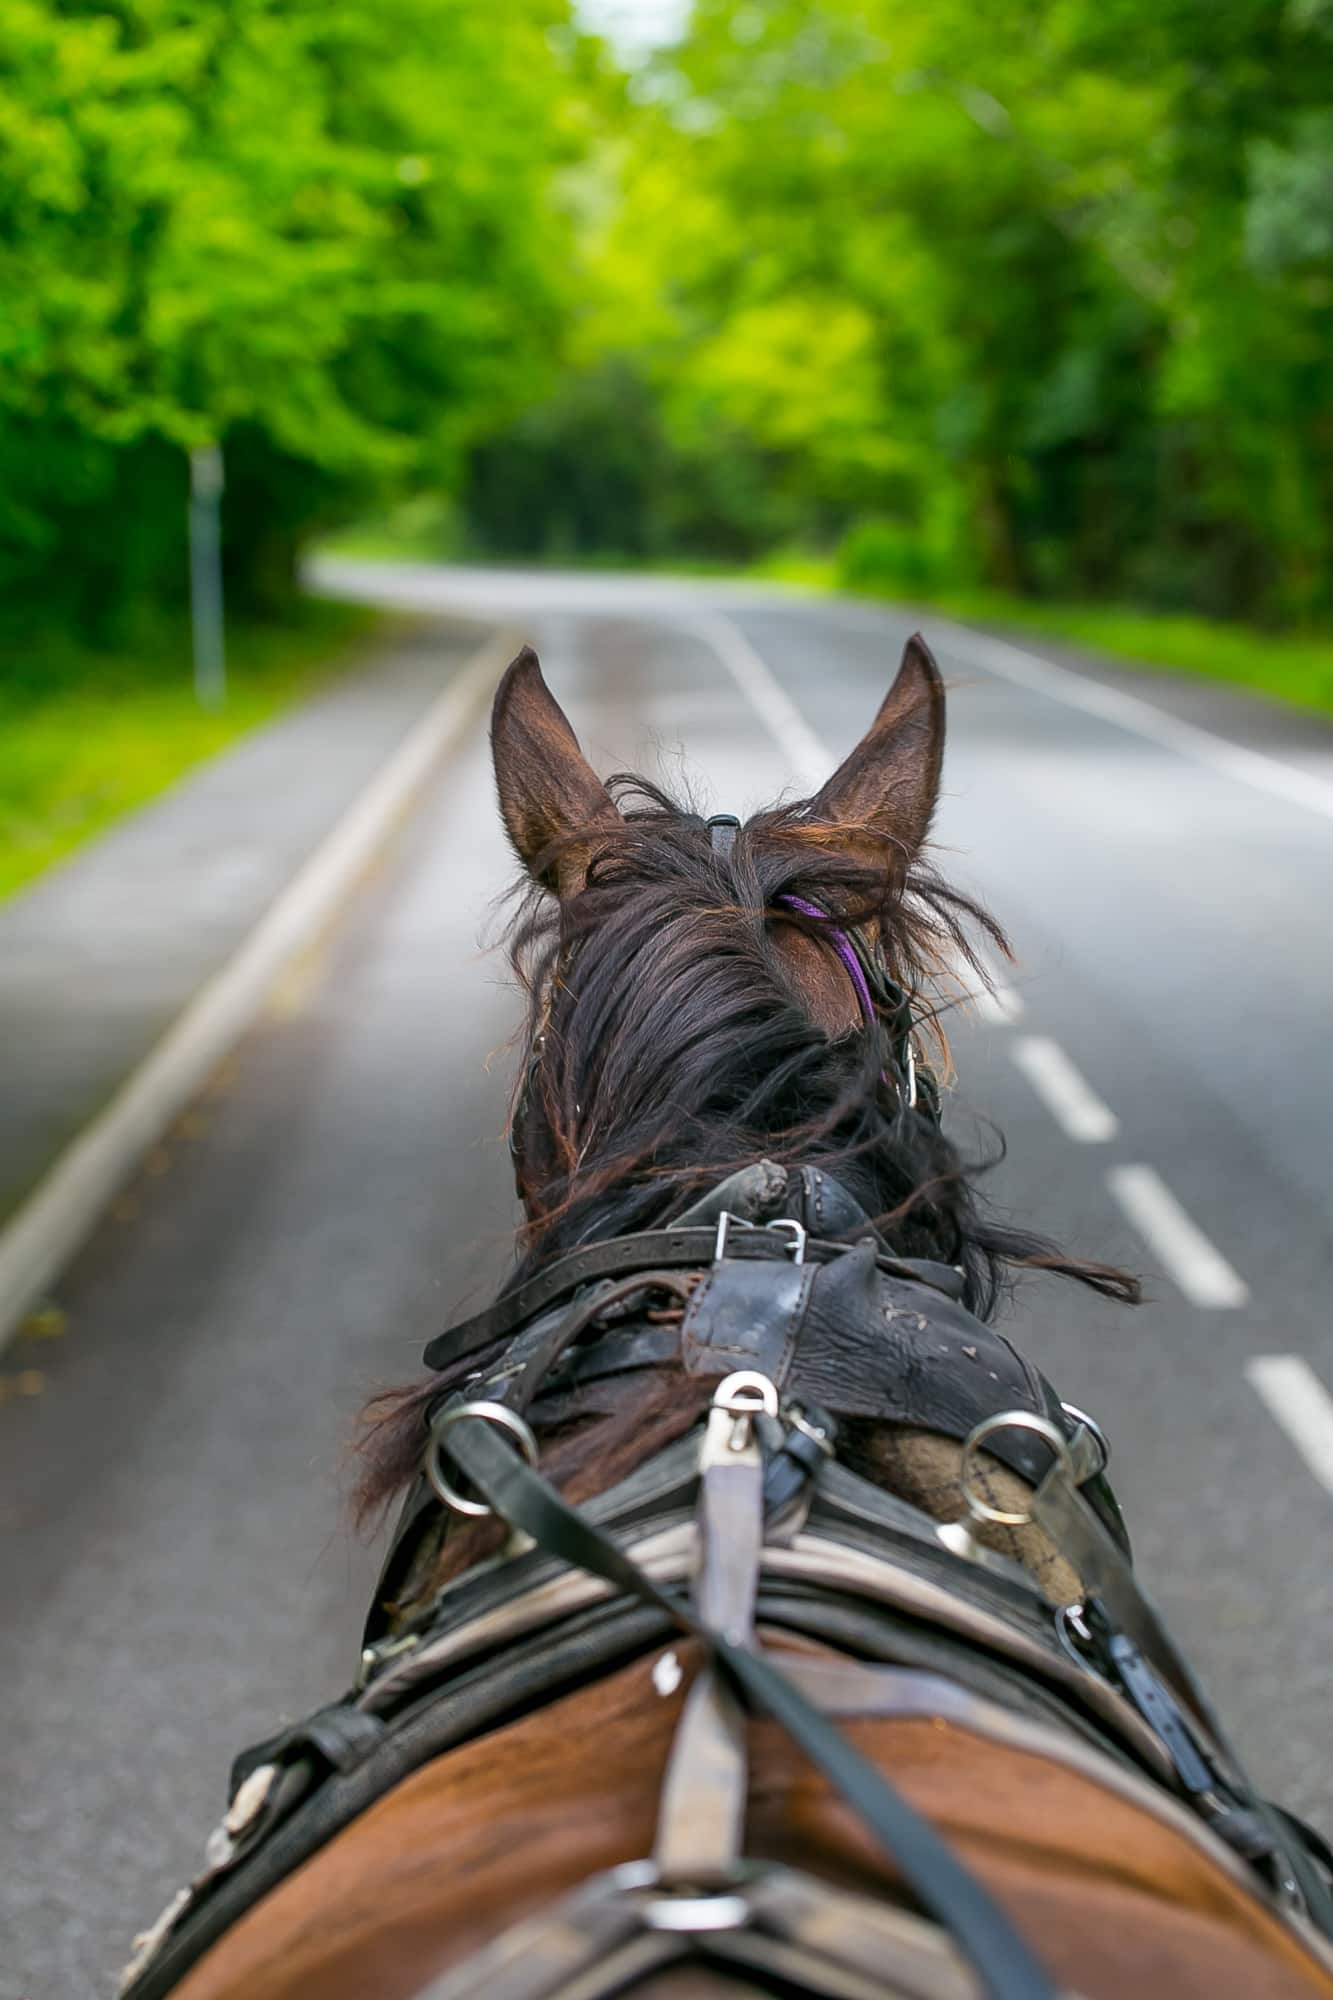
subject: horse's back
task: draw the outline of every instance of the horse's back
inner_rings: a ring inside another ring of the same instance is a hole
[[[445,1970],[600,1872],[651,1853],[661,1782],[682,1699],[657,1694],[646,1659],[433,1761],[405,1780],[276,1888],[217,1943],[181,1984],[179,2000],[412,2000]],[[1209,1844],[1083,1770],[930,1716],[842,1716],[845,1732],[945,1834],[1015,1918],[1064,1988],[1094,2000],[1135,1992],[1139,2000],[1294,2000],[1333,1993],[1333,1981]],[[752,1778],[745,1850],[849,1888],[883,1893],[893,1878],[864,1830],[774,1726],[751,1726]],[[657,1975],[649,1991],[666,2000],[716,2000],[756,1988],[704,1967]]]

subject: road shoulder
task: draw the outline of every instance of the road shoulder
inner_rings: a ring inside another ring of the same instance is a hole
[[[432,619],[397,637],[362,671],[245,739],[0,909],[0,1038],[12,1053],[0,1076],[0,1343],[17,1325],[119,1183],[243,1030],[277,974],[352,888],[438,758],[475,714],[504,662],[491,623]]]

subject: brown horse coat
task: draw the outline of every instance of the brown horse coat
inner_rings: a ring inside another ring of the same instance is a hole
[[[179,1988],[182,2000],[408,2000],[432,1977],[597,1872],[651,1852],[661,1776],[683,1696],[659,1697],[645,1660],[434,1761],[400,1785],[282,1884],[217,1943]],[[1330,1977],[1225,1864],[1169,1825],[1077,1772],[933,1719],[849,1719],[840,1726],[931,1817],[1019,1923],[1065,1988],[1094,2000],[1300,2000],[1333,1995]],[[773,1725],[751,1725],[752,1778],[747,1850],[864,1890],[892,1894],[893,1875],[860,1826]],[[677,1974],[671,1993],[732,1990],[701,1975]]]

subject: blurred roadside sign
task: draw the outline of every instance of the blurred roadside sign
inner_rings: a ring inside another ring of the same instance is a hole
[[[225,483],[222,451],[216,444],[194,448],[190,454],[189,535],[194,678],[197,699],[203,707],[221,706],[226,698],[225,636],[221,552],[220,502]]]

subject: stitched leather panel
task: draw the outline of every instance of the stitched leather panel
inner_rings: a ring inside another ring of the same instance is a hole
[[[687,1373],[704,1376],[723,1375],[740,1368],[758,1369],[780,1387],[786,1382],[817,1266],[755,1263],[745,1260],[727,1259],[714,1266],[708,1278],[696,1290],[685,1313],[681,1330],[681,1358]]]

